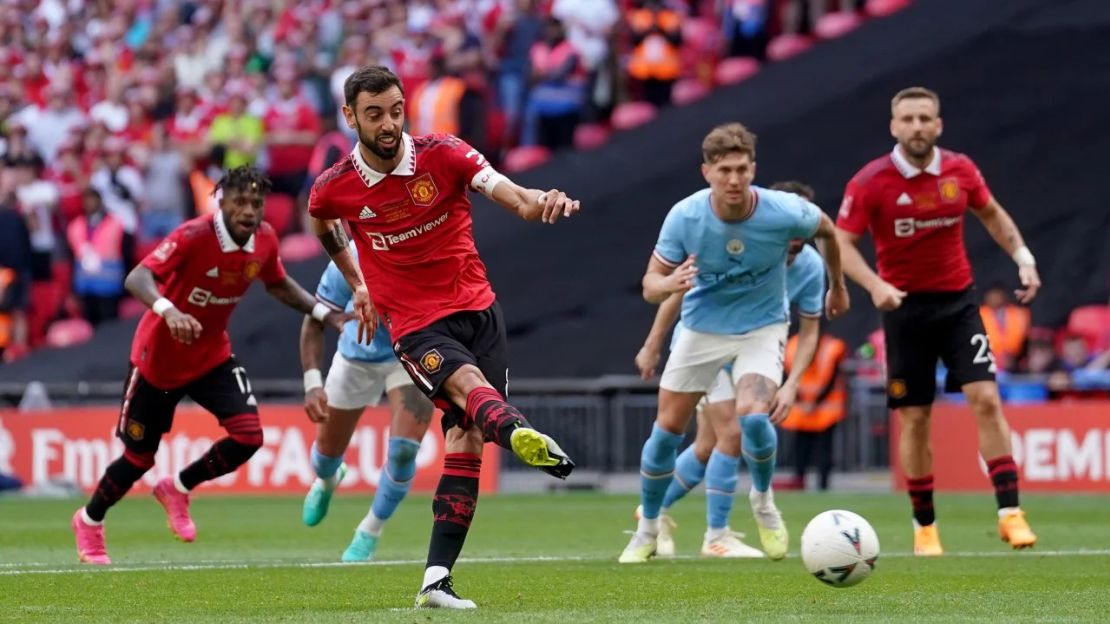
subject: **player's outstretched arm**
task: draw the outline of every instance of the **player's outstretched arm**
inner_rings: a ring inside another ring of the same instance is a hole
[[[304,379],[305,398],[304,405],[307,416],[313,423],[320,423],[325,421],[327,417],[327,398],[323,385],[323,379],[320,370],[320,363],[322,358],[324,338],[324,325],[310,315],[306,315],[302,324],[299,343],[299,350]]]
[[[882,279],[870,268],[857,247],[860,235],[850,232],[838,227],[836,231],[836,235],[842,260],[844,273],[850,278],[868,291],[876,308],[883,311],[890,311],[898,308],[907,294]]]
[[[841,249],[838,241],[837,230],[830,218],[826,214],[821,214],[820,221],[815,235],[817,244],[827,267],[830,287],[826,297],[826,314],[831,320],[847,312],[850,306],[850,302],[841,265]]]
[[[991,196],[986,205],[982,208],[971,210],[984,225],[993,239],[1012,258],[1019,268],[1019,278],[1024,289],[1015,290],[1015,294],[1021,303],[1028,304],[1034,299],[1041,285],[1034,256],[1026,245],[1018,228],[1006,210]]]
[[[658,308],[651,328],[644,344],[635,357],[635,363],[642,379],[648,379],[655,375],[658,362],[661,356],[662,345],[667,335],[673,327],[679,316],[683,298],[682,294],[671,294]]]
[[[771,421],[777,425],[786,419],[795,401],[799,384],[801,378],[812,362],[817,350],[820,328],[820,322],[818,318],[801,316],[800,321],[795,354],[788,377],[776,394],[772,406]]]
[[[561,217],[571,217],[580,210],[580,201],[570,199],[564,192],[554,189],[545,192],[537,189],[526,189],[514,183],[502,174],[496,173],[499,177],[491,186],[487,184],[489,198],[528,221],[540,220],[545,223],[554,223]]]
[[[324,248],[351,288],[354,312],[358,322],[357,343],[370,344],[377,327],[378,315],[371,302],[365,282],[354,256],[350,251],[348,238],[340,220],[327,220],[310,217],[311,226]]]
[[[291,277],[287,275],[282,279],[266,285],[267,292],[274,298],[293,309],[307,315],[340,331],[347,318],[342,312],[335,311],[320,303]]]
[[[173,338],[185,344],[190,344],[201,337],[202,327],[198,320],[191,315],[178,310],[170,300],[164,297],[158,289],[153,272],[147,267],[139,264],[126,276],[124,284],[129,293],[148,307],[156,314],[163,318]]]
[[[695,256],[688,256],[686,260],[676,267],[670,266],[661,261],[654,253],[649,260],[649,264],[642,280],[643,298],[650,304],[660,304],[673,294],[683,294],[693,288],[698,270]]]

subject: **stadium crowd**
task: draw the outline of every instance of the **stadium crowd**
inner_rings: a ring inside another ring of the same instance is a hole
[[[852,27],[866,9],[899,1],[827,0],[407,0],[14,0],[0,5],[0,342],[4,361],[15,359],[44,344],[63,346],[84,340],[99,322],[142,312],[125,295],[122,283],[128,269],[182,220],[215,209],[211,191],[222,169],[250,163],[262,167],[275,182],[266,217],[283,236],[299,233],[310,180],[348,150],[353,138],[339,111],[343,81],[358,66],[376,62],[394,68],[407,86],[410,133],[447,132],[459,135],[509,171],[540,163],[554,149],[596,147],[610,131],[645,122],[657,108],[695,100],[715,84],[742,81],[762,61],[783,58],[808,46],[812,35],[831,36]],[[1045,333],[988,300],[987,306],[998,309],[1000,359],[1007,370],[1070,374],[1074,369],[1110,366],[1108,336]],[[1023,327],[1019,340],[1011,335],[1014,322]]]

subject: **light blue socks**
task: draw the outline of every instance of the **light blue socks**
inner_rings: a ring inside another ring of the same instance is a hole
[[[676,461],[676,452],[685,435],[667,432],[656,423],[653,427],[652,432],[643,447],[641,458],[641,489],[642,519],[653,520],[658,518],[661,504],[669,485],[671,484]]]
[[[744,459],[751,474],[754,490],[761,492],[768,492],[775,469],[777,444],[777,433],[767,414],[751,414],[741,418],[742,440],[742,450]]]

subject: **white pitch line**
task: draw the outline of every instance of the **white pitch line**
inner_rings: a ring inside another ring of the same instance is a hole
[[[87,566],[58,568],[34,567],[58,564],[50,562],[7,563],[3,566],[23,566],[27,569],[0,569],[0,576],[12,576],[42,574],[92,574],[158,571],[193,571],[216,570],[291,568],[304,568],[308,569],[350,567],[385,567],[424,564],[424,559],[406,560],[390,560],[355,563],[343,562],[301,562],[279,561],[242,562],[228,561],[206,561],[160,564],[153,562],[143,562],[113,566]],[[1024,553],[1008,551],[959,552],[946,552],[943,558],[1043,557],[1110,556],[1110,549],[1081,549],[1077,550],[1030,550]],[[464,564],[565,562],[588,562],[615,561],[615,557],[603,556],[538,556],[534,557],[511,557],[465,558],[459,561]],[[915,557],[911,552],[882,553],[878,559],[903,558]],[[698,556],[687,555],[673,558],[680,560],[701,560]],[[798,555],[790,555],[789,558],[796,559]]]

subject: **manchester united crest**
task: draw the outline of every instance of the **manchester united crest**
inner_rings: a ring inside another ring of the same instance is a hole
[[[252,280],[256,278],[260,271],[261,265],[260,261],[252,260],[247,262],[244,268],[244,276],[247,281]]]
[[[423,206],[428,206],[433,204],[438,195],[438,191],[430,175],[425,174],[407,183],[406,186],[410,196],[415,204]]]
[[[139,441],[143,439],[145,434],[145,427],[143,424],[129,418],[125,429],[127,436],[136,441]]]
[[[428,373],[433,374],[440,370],[443,362],[443,357],[435,348],[427,352],[421,357],[420,362],[421,367]]]
[[[954,202],[960,197],[960,188],[957,180],[950,178],[946,178],[939,181],[939,191],[941,199],[946,202]]]

